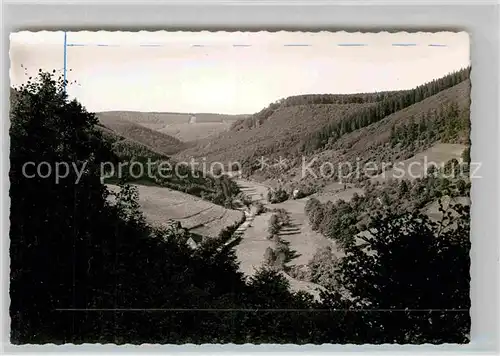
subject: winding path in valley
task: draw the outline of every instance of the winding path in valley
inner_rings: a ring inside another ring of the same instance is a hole
[[[284,209],[289,213],[291,224],[280,231],[280,238],[290,243],[289,247],[297,256],[288,265],[306,265],[319,247],[332,246],[334,251],[338,251],[335,242],[312,230],[304,210],[309,197],[295,200],[289,200],[276,204],[271,204],[267,202],[266,198],[269,187],[260,183],[237,178],[236,182],[242,191],[254,201],[261,201],[267,209],[280,208]],[[242,235],[242,240],[236,248],[236,253],[240,266],[240,270],[247,276],[253,275],[258,267],[262,265],[267,247],[273,247],[274,243],[267,239],[268,222],[273,213],[267,212],[257,216],[251,216],[247,225],[240,227],[239,231]],[[314,295],[318,294],[317,289],[323,288],[313,283],[300,281],[286,275],[284,276],[289,280],[292,290],[306,290]],[[341,252],[337,252],[340,257]]]

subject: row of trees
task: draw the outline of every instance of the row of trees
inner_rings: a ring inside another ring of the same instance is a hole
[[[399,113],[391,118],[397,122],[403,113],[397,112],[467,80],[469,75],[468,68],[410,90],[376,93],[340,95],[311,95],[292,97],[275,102],[260,112],[253,115],[234,124],[230,132],[223,133],[209,145],[200,145],[181,154],[208,157],[212,161],[226,162],[237,160],[241,165],[244,176],[258,176],[264,179],[274,179],[290,171],[294,171],[289,168],[301,166],[301,156],[313,154],[326,149],[343,151],[355,143],[358,149],[365,143],[367,147],[373,142],[373,131],[367,130],[377,123],[378,130],[385,130],[386,123],[380,121],[392,113]],[[448,101],[450,94],[458,94],[453,100],[459,102],[466,99],[462,89],[467,90],[465,82],[463,85],[418,105],[423,111],[429,106],[435,106]],[[449,125],[447,142],[456,142],[465,138],[466,132]],[[268,164],[262,169],[261,157],[268,159]],[[287,164],[272,165],[283,158]],[[372,136],[371,142],[363,141],[364,136]],[[420,142],[415,145],[416,149],[421,148],[424,143]],[[355,131],[359,134],[346,137],[346,135]],[[410,154],[411,149],[405,149],[403,154]],[[391,130],[388,124],[387,131]]]
[[[290,243],[282,239],[279,234],[282,229],[290,225],[290,217],[288,213],[285,209],[280,208],[278,209],[274,209],[269,221],[268,234],[267,238],[273,242],[273,247],[269,247],[265,250],[264,257],[264,265],[277,271],[288,270],[288,266],[286,264],[296,257],[296,252],[290,249]]]
[[[314,151],[323,147],[328,143],[334,142],[343,135],[367,126],[384,118],[389,115],[434,95],[443,90],[451,87],[469,78],[470,67],[423,85],[419,86],[414,89],[400,92],[395,92],[370,106],[352,114],[338,121],[333,122],[305,139],[302,145],[302,152],[307,153],[313,153]]]
[[[349,202],[342,200],[335,202],[329,201],[323,204],[314,198],[309,199],[306,205],[305,210],[313,229],[338,242],[340,246],[345,247],[354,243],[354,236],[364,230],[372,217],[389,213],[400,215],[408,211],[413,212],[423,208],[428,204],[443,196],[453,197],[468,197],[470,193],[470,182],[468,178],[460,175],[452,175],[450,170],[456,170],[458,166],[458,161],[452,159],[442,170],[414,180],[390,180],[382,184],[372,184],[368,181],[365,187],[365,194],[360,196],[356,192]],[[447,173],[451,177],[444,177],[439,173]]]
[[[269,233],[268,238],[271,239],[276,235],[277,235],[282,228],[288,226],[290,223],[290,217],[285,209],[280,208],[278,209],[274,209],[272,214],[269,220],[268,233]]]
[[[312,94],[293,96],[278,100],[272,103],[264,109],[248,118],[240,120],[233,125],[233,129],[251,128],[261,124],[267,120],[278,108],[303,105],[332,104],[357,104],[380,103],[380,115],[386,116],[390,113],[400,110],[435,94],[444,89],[452,87],[469,78],[470,67],[457,71],[455,71],[444,77],[419,86],[412,90],[380,92],[376,93],[344,94]]]
[[[235,182],[225,175],[216,177],[185,165],[178,165],[170,158],[153,150],[145,145],[132,140],[123,138],[112,131],[105,128],[98,127],[104,141],[110,144],[112,152],[108,161],[114,164],[113,171],[107,174],[114,172],[113,176],[105,180],[106,183],[133,182],[140,184],[154,184],[194,195],[228,208],[233,208],[234,201],[240,193],[240,189]],[[134,162],[139,162],[143,168],[134,170]],[[146,170],[148,162],[151,162],[151,174]],[[124,169],[119,169],[120,163],[127,163]],[[166,162],[171,166],[160,165]],[[172,166],[171,171],[164,170]]]
[[[228,343],[309,343],[466,342],[470,321],[468,310],[468,246],[464,237],[468,230],[468,211],[463,211],[442,239],[432,239],[438,230],[417,217],[391,217],[373,223],[381,238],[372,240],[373,249],[380,249],[376,260],[363,257],[363,250],[349,250],[338,275],[349,299],[334,291],[324,294],[322,302],[315,302],[306,292],[292,293],[286,279],[271,269],[262,269],[247,281],[239,271],[229,231],[219,238],[207,240],[194,251],[173,233],[148,226],[138,208],[135,192],[124,185],[114,204],[107,199],[108,193],[100,179],[99,164],[112,149],[95,127],[97,119],[77,102],[68,100],[61,82],[42,72],[39,79],[20,88],[11,108],[10,196],[11,200],[10,229],[10,292],[11,342],[16,343]],[[75,172],[58,182],[38,176],[29,178],[22,173],[25,162],[61,162],[88,163],[77,185]],[[372,308],[395,308],[394,312],[357,312],[366,305]],[[419,311],[423,308],[454,309],[452,313],[442,310],[436,312],[401,310],[406,304]],[[389,254],[384,251],[401,251],[403,259],[394,259],[399,253]],[[419,277],[410,262],[421,268]],[[413,233],[407,234],[407,226],[413,227]]]
[[[391,127],[390,140],[392,146],[400,144],[402,148],[412,145],[418,144],[419,141],[432,143],[439,140],[450,143],[464,143],[468,142],[470,131],[470,113],[469,108],[460,109],[457,103],[453,102],[448,105],[443,107],[438,111],[430,111],[424,114],[421,119],[417,122],[414,117],[410,117],[409,123]]]

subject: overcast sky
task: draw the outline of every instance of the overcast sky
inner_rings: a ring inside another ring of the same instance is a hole
[[[368,92],[411,88],[469,65],[469,36],[465,33],[371,33],[367,34],[338,32],[334,33],[269,32],[197,32],[100,32],[76,32],[67,34],[67,56],[68,80],[79,83],[68,86],[68,94],[77,98],[91,111],[125,110],[144,111],[202,112],[235,114],[256,112],[275,100],[292,95],[311,93],[345,93]],[[28,79],[22,66],[28,69],[28,77],[39,70],[61,70],[64,66],[64,32],[22,32],[12,34],[10,50],[11,66],[10,73],[12,86],[18,85]]]

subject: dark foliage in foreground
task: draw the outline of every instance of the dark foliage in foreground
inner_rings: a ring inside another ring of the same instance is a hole
[[[108,194],[99,177],[99,162],[109,159],[111,148],[95,127],[96,118],[75,101],[69,101],[59,83],[43,72],[37,81],[19,89],[19,96],[11,108],[11,191],[10,239],[11,277],[10,291],[11,341],[15,343],[210,343],[300,343],[465,342],[469,323],[469,313],[423,312],[357,312],[353,308],[468,308],[469,283],[468,274],[468,214],[466,210],[447,229],[429,224],[419,216],[395,217],[374,221],[372,227],[376,232],[370,245],[376,255],[367,254],[361,248],[348,250],[337,275],[345,290],[325,295],[325,303],[315,303],[307,293],[292,293],[285,278],[271,270],[262,270],[247,282],[239,272],[231,241],[232,235],[228,232],[193,251],[175,236],[148,226],[140,213],[132,191],[126,187],[114,203],[106,199]],[[25,162],[68,162],[87,167],[77,185],[74,171],[56,185],[54,178],[28,178],[22,173]]]
[[[350,245],[346,250],[346,257],[342,258],[339,264],[336,283],[351,297],[349,307],[367,310],[354,316],[354,322],[367,323],[374,339],[381,343],[397,342],[402,343],[439,343],[444,336],[456,343],[468,342],[470,326],[469,310],[470,306],[469,288],[470,284],[469,234],[470,228],[469,207],[455,206],[453,210],[442,210],[444,217],[439,223],[430,221],[426,216],[418,214],[409,214],[396,218],[391,215],[373,220],[368,229],[369,233],[359,237],[360,242]],[[333,307],[338,306],[338,296],[333,293],[324,299],[327,305],[330,298]],[[460,219],[454,217],[455,213],[459,213]]]

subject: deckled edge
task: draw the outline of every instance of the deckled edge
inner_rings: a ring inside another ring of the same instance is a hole
[[[61,351],[65,348],[84,348],[89,351],[99,351],[116,350],[116,348],[127,348],[127,352],[134,350],[141,351],[166,350],[189,352],[193,351],[197,352],[218,351],[224,348],[235,347],[248,351],[260,348],[276,348],[271,351],[300,351],[303,346],[321,351],[323,346],[333,346],[336,350],[327,350],[340,352],[345,351],[352,351],[353,346],[358,352],[377,351],[388,347],[392,348],[391,352],[398,351],[418,351],[422,347],[431,347],[436,351],[440,349],[445,350],[447,346],[468,346],[470,342],[462,344],[446,343],[435,344],[431,343],[413,344],[386,343],[382,344],[354,344],[350,343],[340,344],[323,343],[319,344],[296,344],[246,343],[242,344],[228,343],[221,344],[211,343],[202,343],[198,344],[190,343],[180,344],[144,343],[138,344],[128,343],[124,344],[106,343],[85,343],[77,344],[71,343],[57,344],[53,343],[35,344],[17,344],[7,343],[10,349],[17,349],[21,352],[46,351]],[[472,99],[474,90],[471,51],[471,34],[464,30],[423,31],[419,30],[411,31],[360,31],[298,30],[254,30],[250,29],[245,31],[209,30],[194,31],[176,30],[156,30],[152,31],[142,30],[135,31],[107,30],[90,31],[86,30],[67,31],[73,33],[97,33],[101,32],[124,33],[198,33],[221,34],[238,33],[242,34],[247,33],[267,34],[292,33],[316,34],[321,33],[354,35],[374,34],[372,35],[387,34],[393,35],[398,34],[410,35],[427,34],[443,34],[447,33],[454,34],[466,33],[468,37],[470,74],[470,85],[469,100],[471,120],[471,130],[470,137],[472,136],[474,103]],[[9,33],[9,71],[12,64],[10,56],[10,43],[13,35],[21,33],[54,33],[59,32],[63,34],[65,29],[51,31],[45,30],[32,31],[28,30],[21,30]],[[8,336],[10,337],[11,318],[8,312],[4,321],[8,321]],[[10,243],[9,246],[9,254],[5,257],[9,264],[8,276],[10,281]],[[472,223],[473,192],[471,187],[470,205],[471,209],[471,221]],[[472,265],[473,240],[471,238],[470,260]],[[10,231],[10,214],[9,218],[5,220],[8,231]],[[10,311],[10,283],[9,284],[9,293],[7,293],[8,305]],[[472,142],[470,142],[471,158],[474,150]],[[10,153],[10,134],[8,134],[7,141]],[[468,312],[472,320],[472,314],[473,304]],[[10,112],[10,100],[5,106]],[[7,134],[10,128],[10,120],[7,122]],[[10,195],[8,195],[8,207],[10,212]],[[10,170],[10,161],[7,159],[7,169]],[[470,235],[472,235],[472,225],[471,223]],[[471,272],[468,277],[472,279]],[[2,345],[4,351],[6,345]],[[290,348],[295,350],[284,350]],[[149,349],[144,350],[144,346]]]

